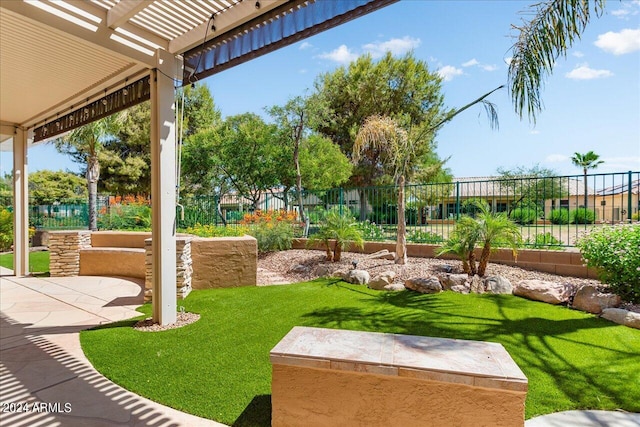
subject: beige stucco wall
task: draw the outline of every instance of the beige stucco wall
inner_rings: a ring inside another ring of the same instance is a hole
[[[90,248],[80,250],[80,264],[79,275],[84,276],[112,276],[114,275],[145,279],[145,253],[144,249],[134,248]]]
[[[145,240],[152,237],[151,232],[107,231],[96,231],[91,233],[91,247],[107,247],[130,248],[145,248]]]
[[[524,426],[524,409],[526,392],[518,392],[404,377],[395,377],[348,371],[340,371],[274,364],[272,384],[272,427],[292,426],[321,427],[330,426],[439,427],[443,426],[476,427],[480,426],[507,427]]]
[[[255,286],[257,282],[257,240],[249,235],[240,237],[200,238],[194,238],[191,243],[191,251],[193,271],[192,282],[192,289],[198,289],[217,288],[247,286]]]

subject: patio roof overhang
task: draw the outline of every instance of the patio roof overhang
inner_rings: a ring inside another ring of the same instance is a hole
[[[46,140],[147,99],[151,99],[151,175],[153,259],[153,319],[164,324],[176,320],[175,237],[175,112],[173,108],[175,88],[278,48],[389,4],[395,0],[0,0],[0,149],[13,149],[14,241],[14,270],[17,276],[28,274],[28,181],[27,148],[34,142]],[[183,67],[183,58],[187,59],[187,67]]]
[[[392,3],[398,0],[163,0],[8,0],[0,2],[0,96],[0,144],[10,138],[15,128],[30,129],[53,123],[47,132],[36,134],[35,142],[59,134],[61,119],[68,114],[65,132],[94,118],[78,111],[101,101],[134,82],[149,75],[149,70],[155,67],[158,50],[185,57],[185,70],[176,70],[176,85],[187,84],[297,41]],[[88,117],[78,123],[78,116]],[[70,116],[77,118],[69,123]]]

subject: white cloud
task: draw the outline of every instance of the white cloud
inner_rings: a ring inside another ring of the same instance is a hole
[[[613,76],[612,72],[608,70],[599,70],[590,68],[587,64],[579,65],[571,71],[565,74],[565,77],[572,79],[581,80],[588,80],[601,78],[605,78]]]
[[[299,47],[299,50],[303,50],[311,48],[313,45],[311,43],[304,41],[306,42],[302,42]]]
[[[625,17],[630,14],[630,11],[626,9],[619,9],[611,12],[612,15],[618,17]]]
[[[380,58],[387,52],[391,52],[392,55],[400,55],[408,52],[420,46],[421,42],[420,38],[413,38],[409,36],[406,36],[402,38],[395,38],[382,42],[365,44],[363,47],[363,51],[370,53],[373,58]]]
[[[550,163],[560,163],[570,160],[569,156],[568,156],[561,154],[551,154],[546,157],[544,161]]]
[[[308,70],[303,68],[304,69],[300,69],[299,72],[298,70],[299,74],[305,74],[309,71]]]
[[[530,134],[535,135],[540,134],[540,131],[536,130],[532,130],[531,129]]]
[[[353,52],[345,45],[341,45],[333,51],[327,53],[323,53],[317,56],[320,58],[327,59],[342,64],[346,64],[357,59],[358,55]]]
[[[456,68],[453,66],[448,65],[442,67],[437,71],[438,75],[443,78],[444,81],[451,81],[455,76],[462,75],[463,71],[460,69]]]
[[[584,57],[584,53],[583,53],[580,51],[576,51],[572,53],[572,55],[578,58],[580,58]]]
[[[599,35],[597,40],[594,44],[598,47],[609,53],[616,55],[621,55],[640,50],[640,28],[638,29],[624,29],[617,33],[615,32],[609,32]]]
[[[462,67],[469,67],[476,66],[484,70],[485,71],[493,71],[497,70],[497,66],[495,65],[484,64],[480,63],[477,59],[474,58],[462,64]]]
[[[640,13],[640,0],[635,0],[633,1],[621,2],[621,8],[612,11],[611,14],[619,19],[628,20],[630,16],[634,16]]]

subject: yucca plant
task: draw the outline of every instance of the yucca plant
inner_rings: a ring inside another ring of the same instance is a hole
[[[360,248],[364,247],[364,241],[361,230],[358,228],[357,223],[348,210],[346,212],[340,213],[339,209],[332,209],[327,214],[318,232],[309,237],[308,246],[318,242],[322,242],[326,248],[327,260],[337,262],[341,260],[341,254],[343,250],[347,250],[353,245]],[[333,248],[330,246],[333,241]]]

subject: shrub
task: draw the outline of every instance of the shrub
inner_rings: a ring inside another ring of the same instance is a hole
[[[549,218],[552,223],[555,224],[569,224],[569,220],[570,216],[569,214],[569,210],[565,208],[561,208],[559,209],[555,209],[551,210]]]
[[[258,247],[258,252],[269,252],[290,249],[294,235],[294,228],[300,229],[301,225],[297,220],[297,214],[295,211],[271,210],[266,211],[258,210],[253,213],[244,215],[241,224],[247,226],[248,233],[257,239]]]
[[[381,226],[378,225],[373,222],[368,220],[356,224],[356,228],[359,229],[362,234],[363,239],[366,241],[382,241],[386,240],[385,236],[384,231]]]
[[[149,231],[151,228],[151,208],[147,199],[139,196],[127,196],[123,197],[119,196],[109,196],[109,208],[104,207],[100,210],[98,218],[98,228],[109,230],[140,230]]]
[[[0,207],[0,252],[6,251],[10,249],[13,243],[13,214],[7,209],[3,207]]]
[[[571,212],[571,224],[593,224],[595,221],[595,211],[585,208],[578,208]]]
[[[525,207],[519,207],[511,211],[510,215],[510,219],[515,222],[522,225],[531,224],[535,222],[538,218],[538,214],[536,209]]]
[[[418,243],[426,243],[435,244],[445,242],[442,236],[436,233],[428,231],[416,230],[408,234],[407,239],[409,242]]]
[[[201,237],[225,237],[242,236],[248,233],[248,229],[245,227],[219,226],[211,225],[203,225],[196,223],[193,227],[189,227],[183,230],[185,233],[192,234]]]
[[[593,229],[577,241],[577,245],[580,249],[587,266],[598,268],[601,280],[610,285],[612,291],[625,300],[638,304],[640,300],[640,249],[640,225],[620,225],[616,226],[605,226]]]
[[[638,213],[632,214],[631,219],[634,221],[640,221],[640,212],[636,212]]]
[[[540,233],[536,235],[533,242],[529,239],[527,239],[526,244],[533,247],[538,249],[559,250],[563,250],[562,246],[563,242],[555,238],[555,237],[550,231],[545,233]]]

